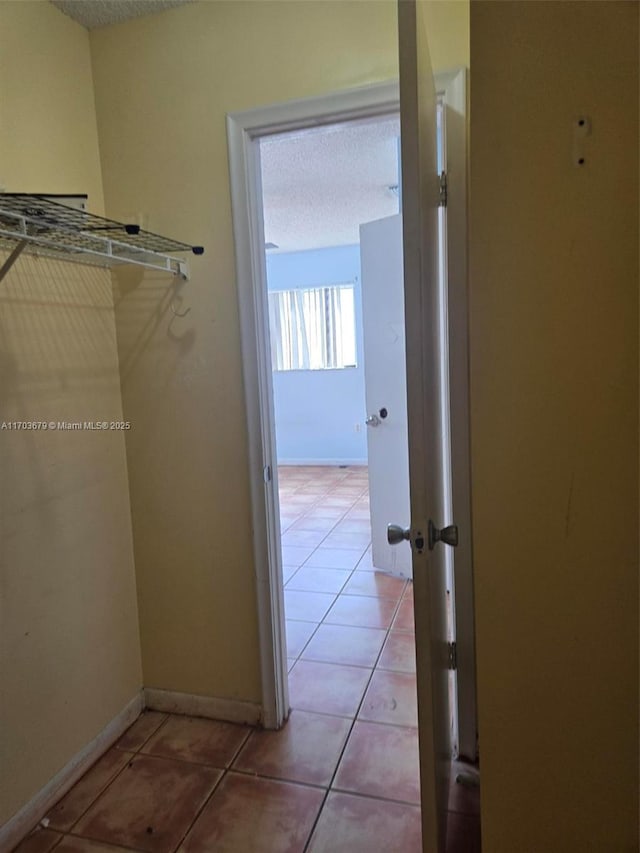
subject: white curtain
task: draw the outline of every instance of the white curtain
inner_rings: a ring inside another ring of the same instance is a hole
[[[354,285],[348,285],[269,292],[268,298],[273,370],[311,370],[345,368],[356,365],[355,316]]]

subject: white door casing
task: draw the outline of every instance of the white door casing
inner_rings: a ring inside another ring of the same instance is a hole
[[[399,107],[398,83],[390,82],[228,115],[227,122],[236,264],[247,419],[252,521],[261,660],[263,722],[266,728],[279,728],[286,717],[288,705],[281,564],[280,560],[275,441],[272,419],[272,391],[269,352],[260,178],[259,141],[262,136],[351,120],[397,114]],[[466,71],[462,69],[438,76],[436,85],[455,121],[449,124],[447,142],[452,178],[449,190],[449,290],[456,300],[449,310],[452,373],[458,376],[451,404],[456,415],[452,427],[454,498],[468,492],[468,439],[466,295]],[[455,514],[461,531],[456,570],[465,541],[467,564],[461,575],[470,618],[463,621],[470,647],[463,651],[462,622],[458,604],[458,657],[474,663],[469,510],[461,500]],[[475,705],[468,709],[468,743],[475,742]],[[467,693],[475,699],[474,669],[471,665]],[[461,585],[458,581],[456,597],[461,596]],[[463,486],[456,490],[456,478]]]
[[[288,688],[282,562],[281,558],[276,449],[267,298],[267,288],[259,141],[261,137],[325,124],[397,113],[399,104],[398,84],[392,82],[251,110],[226,116],[237,285],[240,318],[244,389],[246,406],[251,498],[251,523],[256,581],[262,699],[262,722],[266,729],[279,729],[288,715]]]
[[[386,533],[387,524],[392,521],[408,527],[410,521],[405,346],[404,292],[402,248],[402,219],[400,214],[360,225],[361,288],[363,315],[363,338],[370,508],[372,536],[372,562],[376,568],[401,577],[412,577],[411,548],[406,540],[395,547],[388,544]]]

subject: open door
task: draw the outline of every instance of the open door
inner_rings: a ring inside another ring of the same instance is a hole
[[[410,522],[405,339],[404,292],[402,247],[402,216],[397,215],[360,225],[360,250],[362,293],[365,388],[370,508],[372,539],[372,562],[376,568],[401,577],[412,577],[411,547],[406,540],[392,547],[387,540],[386,528],[390,518],[406,527]]]
[[[443,294],[438,273],[438,223],[439,185],[436,154],[436,98],[421,1],[398,0],[400,80],[403,224],[408,431],[411,525],[405,533],[411,542],[413,561],[423,841],[424,853],[444,853],[446,845],[446,821],[451,750],[446,613],[446,570],[445,549],[456,541],[456,527],[444,528],[445,500],[445,453],[442,417],[443,398],[441,359],[443,331],[441,327]],[[390,539],[400,540],[402,518],[399,527],[390,532]]]

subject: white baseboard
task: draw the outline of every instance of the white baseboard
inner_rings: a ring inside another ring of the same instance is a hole
[[[145,707],[150,710],[209,718],[243,724],[256,725],[260,724],[262,716],[261,705],[246,701],[202,696],[154,688],[144,688]]]
[[[143,708],[143,695],[140,691],[124,708],[98,735],[69,761],[40,791],[7,822],[0,829],[0,851],[12,850],[38,823],[52,807],[99,758],[114,744],[139,715]]]
[[[278,458],[278,466],[286,467],[287,466],[326,466],[337,467],[341,466],[356,467],[363,467],[367,466],[367,459],[352,459],[354,458],[343,459],[329,458],[325,459],[311,458],[289,459],[282,459]]]
[[[101,756],[114,744],[145,708],[163,712],[196,716],[258,726],[262,718],[261,705],[247,701],[207,697],[152,688],[143,688],[126,706],[90,743],[79,752],[24,806],[6,823],[0,828],[0,851],[11,851],[30,832],[56,803]]]

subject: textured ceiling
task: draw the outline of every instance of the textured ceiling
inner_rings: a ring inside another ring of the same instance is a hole
[[[132,18],[163,11],[169,8],[181,5],[192,0],[50,0],[54,5],[64,13],[78,22],[88,29],[92,29],[118,23]]]
[[[270,137],[262,140],[261,147],[265,232],[265,242],[276,243],[279,252],[359,243],[359,224],[398,213],[399,204],[397,194],[388,188],[398,184],[398,140],[400,133],[399,118],[386,118],[365,122],[355,122]]]

